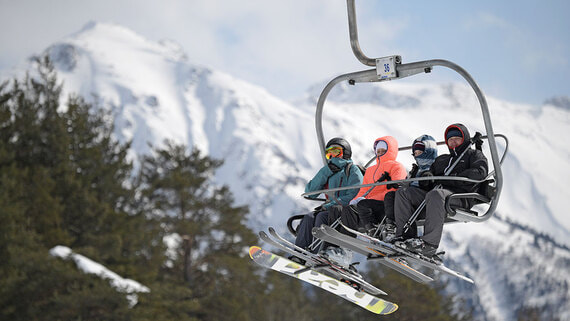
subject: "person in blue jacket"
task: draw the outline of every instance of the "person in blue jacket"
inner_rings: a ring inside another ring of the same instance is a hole
[[[328,141],[326,145],[326,156],[328,163],[319,170],[313,179],[306,184],[305,193],[322,189],[358,185],[362,184],[363,175],[359,167],[353,164],[351,159],[352,153],[350,144],[343,138],[336,137]],[[313,227],[317,227],[323,224],[327,224],[328,218],[328,210],[331,206],[338,205],[347,205],[358,194],[359,188],[344,190],[331,193],[331,196],[327,195],[327,201],[302,219],[297,229],[297,236],[295,242],[297,246],[307,249],[309,245],[313,242],[313,237],[311,232]],[[314,253],[319,249],[309,249]],[[317,198],[319,195],[314,195],[309,198]]]

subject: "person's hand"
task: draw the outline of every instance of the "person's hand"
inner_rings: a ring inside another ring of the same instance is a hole
[[[323,211],[324,209],[322,205],[320,205],[314,208],[314,212],[317,213]]]
[[[390,181],[392,180],[391,177],[387,171],[386,170],[379,181],[384,181],[382,180]],[[388,189],[398,189],[399,187],[400,186],[396,183],[392,184],[387,184],[386,187]]]
[[[386,180],[387,181],[391,181],[391,178],[388,172],[386,170],[380,177],[377,181],[377,182],[381,182]]]
[[[332,172],[334,174],[340,171],[342,169],[333,163],[334,162],[329,162],[328,165],[329,168]]]
[[[410,178],[411,177],[415,177],[417,174],[419,169],[418,165],[414,163],[413,165],[412,163],[412,168],[409,173]]]
[[[482,149],[483,141],[481,137],[482,137],[482,134],[480,132],[476,132],[475,136],[472,138],[471,139],[472,143],[474,143],[477,149],[481,151]]]
[[[387,189],[397,189],[399,188],[399,184],[398,183],[394,183],[392,184],[388,184],[386,185]]]
[[[430,188],[430,187],[433,183],[433,181],[427,180],[422,180],[417,182],[422,189]],[[421,174],[420,177],[430,177],[434,176],[430,171],[426,171]]]
[[[349,204],[350,205],[355,205],[361,200],[366,199],[363,197],[359,197],[357,198],[356,198],[350,201]]]

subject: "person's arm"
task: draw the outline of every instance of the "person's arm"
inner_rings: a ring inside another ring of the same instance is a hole
[[[337,198],[340,203],[341,204],[337,204],[333,198],[332,202],[325,204],[323,207],[327,210],[330,206],[337,205],[348,205],[351,200],[358,194],[359,190],[358,187],[354,189],[346,190],[341,192]],[[344,186],[349,186],[358,185],[362,184],[363,176],[360,170],[355,164],[350,167],[350,172],[347,180]]]
[[[412,163],[412,168],[409,173],[407,178],[415,178],[418,173],[419,169],[418,165],[415,162],[413,165]]]
[[[480,180],[485,179],[488,174],[488,163],[487,159],[481,151],[477,150],[471,159],[470,168],[458,174],[460,176],[466,177],[471,179]]]
[[[333,175],[333,173],[331,169],[326,165],[321,168],[317,173],[314,178],[309,181],[306,185],[305,188],[305,192],[310,192],[318,190],[323,189],[326,184],[328,181],[329,177]],[[317,195],[310,195],[309,198],[316,198],[319,196]]]
[[[440,165],[438,165],[442,160],[441,156],[434,161],[430,167],[429,170],[423,172],[418,176],[420,177],[441,176],[443,176],[443,172],[439,173],[441,174],[435,174],[439,171],[441,171],[440,168],[444,168]],[[428,191],[432,189],[437,184],[439,184],[439,181],[431,180],[421,180],[423,181],[418,181],[418,186],[422,189],[426,191]]]
[[[378,165],[374,165],[367,168],[363,179],[362,184],[368,184],[373,183],[373,174],[377,166]],[[367,192],[371,187],[363,187],[359,189],[357,195],[352,199],[354,200],[359,198]]]
[[[407,178],[407,172],[405,168],[401,163],[397,163],[397,165],[392,167],[392,170],[390,174],[391,180],[402,180]]]
[[[465,177],[471,179],[478,180],[482,180],[487,177],[488,171],[488,163],[486,158],[482,152],[476,149],[475,152],[470,159],[469,167],[465,170],[454,175],[454,176]],[[458,187],[465,186],[472,186],[473,183],[457,181],[448,181],[445,185]]]

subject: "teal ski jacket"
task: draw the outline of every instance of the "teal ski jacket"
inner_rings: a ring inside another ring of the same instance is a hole
[[[339,167],[341,170],[334,174],[327,164],[319,170],[313,179],[306,183],[305,192],[310,192],[327,188],[332,188],[356,185],[362,185],[363,175],[360,169],[355,165],[348,166],[349,163],[352,164],[352,160],[348,160],[340,158],[333,158],[328,161]],[[340,205],[348,205],[351,200],[355,197],[359,190],[358,188],[345,190],[334,192],[335,197],[340,203]],[[339,205],[334,198],[322,205],[325,210],[334,205]],[[317,198],[318,195],[311,195],[310,198]],[[349,167],[349,173],[345,172],[347,167]],[[327,194],[327,199],[329,198]]]

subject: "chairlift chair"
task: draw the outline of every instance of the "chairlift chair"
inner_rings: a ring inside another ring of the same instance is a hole
[[[403,63],[400,55],[395,55],[378,58],[369,58],[361,51],[358,39],[355,8],[355,0],[347,0],[347,5],[350,41],[352,50],[356,58],[363,64],[375,68],[344,74],[336,77],[327,84],[321,93],[316,106],[315,123],[317,138],[323,162],[326,166],[327,161],[325,154],[325,142],[322,125],[322,118],[325,102],[329,93],[337,84],[346,81],[351,85],[362,83],[393,81],[422,73],[431,73],[436,66],[445,67],[455,71],[464,78],[474,91],[480,105],[486,133],[482,138],[488,141],[493,169],[485,179],[480,181],[469,179],[464,177],[448,176],[421,177],[401,180],[322,190],[301,194],[305,197],[322,193],[329,194],[336,191],[371,186],[426,180],[458,180],[481,184],[478,193],[458,193],[450,195],[446,202],[447,218],[445,223],[458,222],[483,222],[492,217],[497,207],[500,198],[503,182],[501,166],[508,150],[508,139],[503,135],[494,133],[487,103],[485,96],[475,81],[467,71],[458,65],[448,60],[437,59],[407,63]],[[457,208],[450,206],[449,199],[471,199],[480,204],[487,204],[488,208],[481,213],[474,209]],[[495,138],[502,138],[505,142],[505,148],[500,158]],[[296,234],[291,222],[303,216],[298,215],[290,218],[287,224],[291,233]],[[412,149],[412,146],[399,147],[399,151]],[[442,145],[446,142],[438,142],[438,145]],[[417,224],[422,225],[422,219]]]

